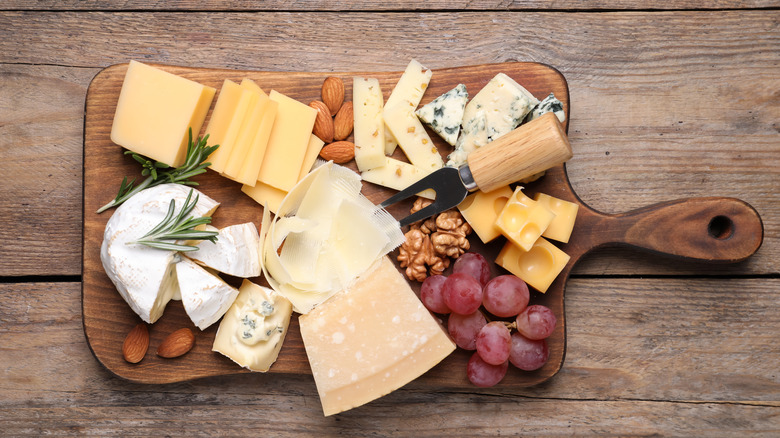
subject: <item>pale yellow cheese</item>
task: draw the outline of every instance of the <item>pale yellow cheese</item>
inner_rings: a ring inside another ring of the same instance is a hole
[[[284,191],[289,191],[297,182],[309,142],[317,112],[315,109],[273,90],[270,94],[270,99],[278,103],[278,110],[259,175],[258,181]]]
[[[384,122],[411,163],[425,171],[429,172],[443,167],[443,160],[435,145],[432,141],[414,112],[415,108],[410,106],[405,101],[393,106],[386,105],[383,112]]]
[[[504,207],[496,220],[496,225],[504,236],[525,251],[529,251],[535,242],[547,228],[556,215],[546,207],[529,198],[521,192],[522,188],[518,187]]]
[[[272,212],[276,213],[282,201],[287,194],[287,192],[257,181],[254,186],[246,185],[242,185],[241,190],[261,205],[265,205]]]
[[[435,319],[424,307],[403,277],[387,257],[383,257],[371,269],[361,276],[354,285],[332,297],[307,315],[301,315],[299,319],[302,337],[325,415],[332,415],[370,402],[399,388],[428,371],[455,350],[455,346]]]
[[[312,169],[320,152],[324,145],[324,142],[315,135],[311,134],[302,165],[299,174],[298,179],[299,181],[305,177]]]
[[[135,61],[130,61],[120,93],[110,135],[112,141],[125,148],[154,160],[173,166],[180,166],[184,162],[187,150],[190,127],[192,131],[193,142],[197,139],[216,90],[193,81]]]
[[[256,127],[255,136],[244,160],[241,168],[234,179],[245,184],[255,184],[257,180],[264,158],[273,125],[278,109],[278,104],[269,99],[265,101],[265,106],[262,111],[262,115]]]
[[[481,240],[486,243],[501,235],[501,231],[496,225],[496,220],[513,193],[512,189],[507,186],[486,193],[480,190],[466,197],[466,199],[458,205],[458,208],[464,218],[469,224]]]
[[[542,234],[542,236],[565,243],[567,243],[572,233],[579,205],[574,203],[559,199],[543,193],[537,193],[534,198],[538,203],[546,207],[556,214],[554,219]]]
[[[208,137],[208,145],[219,145],[221,150],[227,130],[235,114],[237,104],[241,96],[241,87],[236,83],[226,79],[221,88],[205,131]],[[210,163],[217,152],[213,152],[209,159]]]
[[[496,263],[515,275],[540,292],[544,293],[564,268],[571,257],[545,239],[540,237],[527,252],[515,245],[510,241],[505,244],[496,259]]]
[[[263,372],[268,371],[277,358],[288,330],[292,309],[289,301],[270,289],[256,285],[248,280],[244,280],[235,301],[225,314],[220,324],[211,350],[221,353],[243,367],[253,371]]]
[[[252,183],[256,180],[256,176],[259,171],[259,167],[256,167],[255,176],[243,181],[238,178],[241,171],[244,166],[249,164],[250,154],[253,150],[255,137],[257,136],[259,126],[270,102],[268,96],[263,92],[253,83],[245,80],[241,84],[242,89],[251,90],[254,95],[240,128],[236,141],[230,151],[230,154],[223,171],[223,175],[236,181],[244,183]],[[259,160],[255,159],[251,164],[253,166],[262,164],[262,155]],[[265,143],[261,145],[263,155],[267,142],[267,138]]]
[[[383,95],[378,80],[374,78],[353,77],[353,94],[355,159],[359,172],[382,166],[385,158],[385,131],[382,113],[383,107]]]
[[[240,95],[231,118],[225,129],[225,132],[220,147],[208,158],[211,163],[210,169],[220,173],[224,172],[226,166],[231,153],[237,142],[242,128],[250,110],[258,98],[257,93],[253,90],[245,88],[240,88]]]
[[[430,173],[408,163],[388,157],[383,157],[385,165],[362,172],[361,176],[364,181],[401,191]],[[435,199],[435,193],[431,188],[417,194],[430,199]]]
[[[413,112],[419,104],[432,76],[432,71],[423,66],[417,61],[412,59],[408,65],[385,103],[385,107],[389,107],[404,102]],[[394,151],[399,142],[388,126],[385,126],[385,151],[386,155],[391,155]]]

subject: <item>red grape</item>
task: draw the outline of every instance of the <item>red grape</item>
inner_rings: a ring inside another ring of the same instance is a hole
[[[549,356],[549,352],[546,339],[536,340],[531,340],[523,336],[520,333],[516,332],[511,335],[511,351],[509,361],[516,367],[522,370],[528,371],[532,371],[542,367],[547,361]]]
[[[474,277],[464,273],[454,273],[448,277],[442,286],[442,291],[445,304],[455,313],[463,315],[468,315],[476,311],[480,306],[482,302],[482,287]]]
[[[462,255],[456,260],[453,266],[453,273],[463,273],[473,276],[483,287],[490,279],[491,275],[488,263],[484,256],[478,253],[470,252]]]
[[[511,341],[511,335],[509,330],[503,322],[497,321],[493,321],[482,327],[476,338],[476,350],[482,360],[491,365],[499,365],[507,361],[510,355]]]
[[[523,312],[517,315],[516,322],[518,332],[527,338],[533,340],[545,339],[551,335],[555,327],[557,320],[552,311],[547,307],[540,305],[533,305],[527,307]]]
[[[476,337],[479,332],[487,323],[484,316],[481,312],[477,311],[469,315],[461,315],[454,313],[449,316],[448,321],[448,332],[455,342],[457,346],[466,350],[476,350]]]
[[[495,385],[501,381],[506,374],[508,367],[508,362],[504,362],[499,365],[491,365],[482,360],[482,359],[478,353],[474,353],[470,359],[467,366],[467,375],[470,382],[475,385],[481,387],[490,387]]]
[[[517,315],[525,309],[529,301],[529,290],[525,282],[519,278],[513,275],[502,275],[494,278],[487,283],[483,290],[483,304],[486,310],[499,317],[511,317]]]
[[[421,297],[421,300],[427,309],[433,312],[441,314],[447,314],[451,313],[451,310],[444,301],[442,290],[443,283],[446,281],[446,277],[439,275],[434,275],[426,278],[422,284],[420,293]]]

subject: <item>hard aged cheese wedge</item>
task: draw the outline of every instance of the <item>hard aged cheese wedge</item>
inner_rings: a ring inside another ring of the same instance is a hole
[[[259,276],[261,271],[259,247],[260,243],[259,236],[256,226],[251,222],[226,227],[220,230],[216,242],[205,241],[198,243],[198,250],[186,253],[187,257],[199,263],[229,275],[246,278]]]
[[[355,161],[359,171],[365,171],[383,165],[385,156],[385,129],[382,115],[383,105],[383,95],[378,80],[374,78],[353,77],[353,92]]]
[[[238,294],[238,290],[229,285],[194,262],[183,256],[176,266],[176,273],[178,280],[182,303],[188,316],[199,329],[204,330],[220,319],[232,304]]]
[[[414,112],[414,108],[409,106],[404,102],[392,106],[386,105],[383,112],[385,124],[411,163],[429,173],[442,167],[443,159]]]
[[[421,179],[429,173],[411,164],[389,157],[383,157],[384,161],[384,165],[362,172],[361,176],[363,180],[372,183],[397,190],[402,190]],[[435,199],[435,192],[431,189],[427,189],[417,195],[431,199]]]
[[[423,66],[417,61],[412,59],[408,65],[385,103],[385,107],[391,107],[397,104],[404,103],[410,110],[414,110],[419,104],[432,76],[432,71]],[[385,151],[386,155],[391,155],[394,151],[398,143],[390,129],[386,126],[385,135]]]
[[[111,141],[132,151],[172,166],[179,166],[184,163],[189,136],[189,129],[192,129],[193,138],[197,138],[216,91],[215,89],[135,61],[130,61],[117,104],[111,131]]]
[[[460,84],[422,107],[416,110],[416,114],[423,122],[427,124],[449,144],[454,146],[458,137],[460,131],[460,127],[468,97],[468,93],[465,85]]]
[[[332,415],[370,402],[399,388],[428,371],[455,350],[455,346],[435,319],[424,307],[388,257],[383,257],[359,278],[355,284],[334,296],[308,314],[299,318],[301,333],[325,415]]]
[[[147,323],[153,323],[161,316],[166,305],[176,293],[178,287],[174,264],[180,259],[176,252],[152,248],[138,244],[127,244],[138,239],[158,224],[166,216],[171,200],[175,200],[178,212],[184,203],[191,188],[176,184],[164,184],[141,191],[118,207],[107,223],[101,248],[101,260],[105,271],[123,298],[138,315]],[[195,190],[194,195],[199,195],[198,202],[191,213],[193,217],[210,216],[219,204],[207,196]]]
[[[238,296],[221,321],[212,347],[213,351],[223,354],[241,366],[253,371],[263,372],[268,371],[277,358],[288,330],[292,309],[290,302],[272,290],[244,280],[239,290]]]

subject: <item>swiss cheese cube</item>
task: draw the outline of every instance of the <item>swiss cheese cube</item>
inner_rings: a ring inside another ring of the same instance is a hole
[[[398,389],[426,372],[454,351],[455,345],[430,313],[424,307],[388,257],[383,257],[370,269],[360,277],[354,285],[336,295],[307,314],[299,317],[301,333],[325,415],[331,415],[362,405]]]
[[[541,193],[537,193],[534,198],[538,203],[546,207],[556,214],[554,219],[541,236],[565,243],[569,241],[574,225],[579,205],[574,203],[563,200]]]
[[[147,65],[134,61],[130,61],[120,93],[110,135],[113,142],[136,153],[172,166],[179,166],[184,163],[187,150],[190,127],[194,141],[198,136],[216,91],[215,89]]]
[[[468,196],[458,206],[459,211],[481,240],[486,243],[501,235],[501,231],[496,225],[496,220],[513,193],[509,185],[489,192],[482,192],[481,190]]]
[[[517,187],[515,191],[502,210],[496,221],[496,225],[504,236],[525,251],[529,251],[536,241],[547,228],[556,215],[546,207],[522,194],[521,187]]]
[[[511,242],[507,242],[500,252],[496,259],[496,263],[515,275],[540,292],[544,293],[568,263],[570,256],[545,239],[540,237],[529,250],[525,251]]]

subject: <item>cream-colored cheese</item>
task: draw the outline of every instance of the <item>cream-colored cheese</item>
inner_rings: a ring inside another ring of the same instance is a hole
[[[188,252],[186,256],[192,260],[226,274],[244,278],[255,277],[261,275],[261,264],[259,249],[259,235],[256,227],[252,222],[225,227],[218,231],[217,242],[204,241],[199,243],[197,251]]]
[[[227,284],[218,277],[207,271],[196,263],[183,256],[176,266],[176,273],[178,280],[182,303],[188,316],[199,329],[204,330],[220,319],[232,304],[238,294],[238,290]]]

